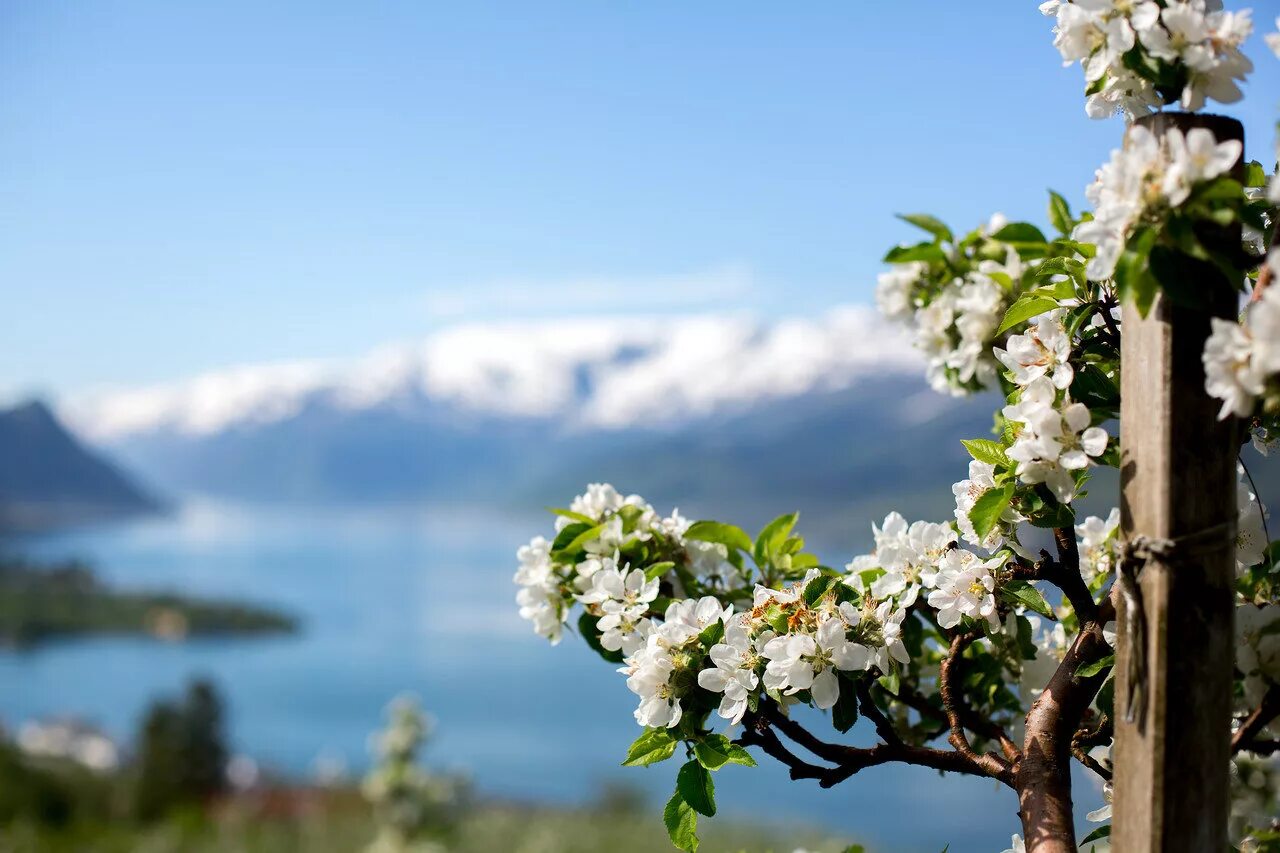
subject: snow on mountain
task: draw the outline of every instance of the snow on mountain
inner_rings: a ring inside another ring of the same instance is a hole
[[[105,444],[147,434],[212,435],[231,428],[282,422],[317,402],[339,410],[362,411],[403,400],[425,400],[469,412],[508,418],[556,420],[575,428],[617,429],[682,421],[816,391],[845,389],[864,378],[906,373],[919,375],[920,361],[906,337],[865,306],[843,306],[812,319],[791,318],[765,325],[742,314],[590,318],[460,325],[437,332],[420,343],[386,346],[354,362],[316,360],[234,367],[167,384],[84,394],[64,402],[61,413],[83,435]]]

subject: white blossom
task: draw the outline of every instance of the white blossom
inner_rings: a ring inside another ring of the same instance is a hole
[[[1207,393],[1223,401],[1219,414],[1221,419],[1233,415],[1246,418],[1253,412],[1257,399],[1265,392],[1268,380],[1280,372],[1280,288],[1269,286],[1248,310],[1243,324],[1211,317],[1211,332],[1202,355],[1206,378],[1205,387]],[[1274,273],[1280,273],[1280,250],[1273,249],[1266,260]]]
[[[995,465],[977,460],[971,460],[968,467],[968,478],[953,484],[952,489],[956,503],[954,514],[957,526],[963,539],[970,544],[990,550],[1000,547],[1004,540],[1004,534],[1001,525],[995,525],[983,540],[979,539],[969,514],[980,497],[995,486]],[[1002,514],[1001,521],[1007,524],[1016,523],[1019,519],[1017,513],[1011,507]]]
[[[1169,154],[1169,163],[1165,171],[1162,190],[1169,203],[1175,206],[1182,204],[1196,184],[1214,179],[1229,172],[1242,155],[1242,143],[1238,140],[1227,140],[1219,143],[1210,130],[1203,128],[1193,128],[1185,136],[1175,129],[1165,135]]]
[[[953,549],[946,554],[941,563],[936,589],[928,595],[928,604],[937,610],[939,624],[945,628],[952,628],[959,624],[962,617],[986,618],[993,629],[998,629],[999,624],[994,596],[995,582],[993,571],[1005,563],[1004,557],[997,556],[984,561],[973,553],[963,549]]]
[[[1250,604],[1241,604],[1236,609],[1236,666],[1244,676],[1245,704],[1250,708],[1258,706],[1269,686],[1280,684],[1280,625],[1280,605],[1271,604],[1261,607]]]
[[[1188,79],[1179,99],[1183,108],[1192,112],[1201,108],[1208,97],[1228,104],[1241,98],[1239,84],[1253,68],[1240,49],[1253,28],[1249,11],[1225,12],[1218,3],[1207,0],[1175,0],[1159,5],[1151,0],[1052,0],[1040,6],[1042,13],[1056,18],[1054,45],[1068,66],[1079,61],[1091,90],[1085,107],[1092,118],[1105,118],[1119,111],[1131,119],[1161,105],[1161,101],[1147,75],[1161,73],[1165,64],[1183,69]],[[1145,66],[1153,70],[1138,72],[1126,64],[1123,57],[1137,45],[1145,55]]]
[[[885,572],[873,581],[870,588],[871,593],[877,600],[895,596],[903,607],[909,607],[916,599],[921,589],[933,587],[937,571],[937,564],[948,547],[956,541],[956,535],[949,525],[918,521],[907,526],[901,514],[891,513],[885,520],[884,526],[876,531],[876,565]]]
[[[888,320],[902,322],[910,319],[915,309],[912,290],[927,269],[927,265],[920,261],[896,265],[890,270],[882,273],[877,277],[876,300],[879,310]]]
[[[1237,322],[1216,318],[1210,318],[1211,333],[1206,342],[1202,357],[1205,374],[1205,390],[1209,395],[1222,401],[1218,418],[1223,419],[1232,415],[1246,417],[1252,413],[1257,397],[1263,392],[1265,377],[1255,360],[1252,338],[1248,331]]]
[[[1061,502],[1066,503],[1073,499],[1076,487],[1075,481],[1070,472],[1087,467],[1092,457],[1097,457],[1105,451],[1109,437],[1104,429],[1090,425],[1091,416],[1087,406],[1064,399],[1061,409],[1055,402],[1055,390],[1048,378],[1040,377],[1025,388],[1018,403],[1003,408],[1004,417],[1023,425],[1016,440],[1007,452],[1009,457],[1017,462],[1017,472],[1022,481],[1029,484],[1044,482]]]
[[[742,618],[727,622],[723,641],[712,646],[708,654],[715,668],[703,669],[698,674],[698,684],[705,689],[724,694],[718,710],[719,715],[735,724],[740,722],[748,706],[749,695],[759,684],[758,669],[764,664],[763,649],[775,636],[772,631],[765,631],[753,640]]]
[[[650,603],[657,597],[659,590],[659,579],[647,580],[642,569],[616,568],[616,557],[607,561],[609,565],[592,574],[590,589],[576,597],[601,615],[596,629],[601,632],[600,642],[602,647],[628,655],[638,650],[651,631],[651,624],[646,616]]]
[[[843,618],[831,617],[821,622],[813,635],[798,633],[775,637],[763,646],[762,655],[768,660],[764,676],[765,688],[793,695],[803,690],[809,690],[815,706],[821,709],[833,707],[840,693],[835,669],[856,670],[864,663],[863,654],[857,650],[866,648],[849,641],[846,634],[848,626]]]
[[[994,349],[996,357],[1011,371],[1015,384],[1024,387],[1036,379],[1048,375],[1056,389],[1067,389],[1074,379],[1074,370],[1068,361],[1071,351],[1072,342],[1063,323],[1064,309],[1055,309],[1035,318],[1026,333],[1009,337],[1003,349],[999,348]]]
[[[1011,838],[1011,843],[1010,847],[1000,853],[1027,853],[1024,841],[1019,834],[1014,834]]]
[[[1242,466],[1239,469],[1240,478],[1237,485],[1237,522],[1235,555],[1238,575],[1263,561],[1268,544],[1265,519],[1267,511],[1250,488]]]
[[[1181,204],[1197,184],[1210,180],[1228,172],[1241,155],[1242,147],[1238,140],[1216,141],[1211,132],[1202,128],[1193,129],[1185,136],[1175,129],[1165,134],[1162,142],[1143,125],[1129,128],[1124,147],[1113,151],[1110,160],[1097,171],[1094,182],[1086,189],[1086,195],[1095,208],[1095,218],[1077,226],[1073,234],[1077,240],[1093,243],[1098,250],[1086,268],[1091,279],[1102,280],[1111,277],[1130,233],[1140,218],[1150,211]]]
[[[529,544],[518,549],[517,556],[520,565],[514,576],[514,582],[521,586],[516,596],[520,617],[532,622],[535,633],[548,639],[553,644],[558,644],[562,636],[562,626],[567,617],[567,609],[558,581],[553,574],[550,556],[550,544],[544,537],[535,537]]]
[[[1119,509],[1113,508],[1105,520],[1096,516],[1090,516],[1074,528],[1080,539],[1080,557],[1083,570],[1088,578],[1111,572],[1115,566],[1116,556],[1116,537],[1120,520]]]

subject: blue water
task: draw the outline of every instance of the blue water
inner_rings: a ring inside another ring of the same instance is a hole
[[[556,648],[532,634],[513,605],[514,548],[551,525],[549,516],[488,516],[483,510],[440,508],[369,511],[270,509],[192,503],[172,517],[26,540],[21,549],[38,557],[84,556],[112,583],[248,598],[288,609],[304,621],[299,636],[168,643],[141,639],[100,639],[59,643],[24,653],[0,653],[0,721],[10,728],[29,718],[55,714],[83,715],[123,740],[131,735],[146,704],[157,696],[177,693],[192,675],[212,676],[228,701],[233,746],[265,765],[293,774],[308,774],[319,760],[358,772],[367,765],[367,739],[389,698],[407,690],[417,694],[438,723],[426,757],[429,765],[468,772],[481,794],[554,802],[589,802],[602,782],[614,780],[642,787],[659,806],[674,784],[675,760],[644,770],[618,766],[638,729],[631,718],[632,697],[618,674],[571,636]],[[722,812],[783,820],[815,820],[876,850],[935,853],[949,842],[954,852],[1003,850],[1016,828],[1016,797],[994,783],[902,767],[874,768],[830,791],[809,782],[790,782],[780,767],[761,755],[759,769],[728,768],[716,775]],[[1086,809],[1096,807],[1094,791],[1078,789],[1077,802]],[[868,741],[870,734],[856,727],[850,736]]]

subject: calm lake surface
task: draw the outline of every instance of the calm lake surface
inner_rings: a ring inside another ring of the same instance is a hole
[[[589,802],[607,780],[645,789],[659,807],[673,786],[676,763],[634,770],[618,766],[638,728],[631,719],[632,696],[619,676],[572,635],[553,649],[517,616],[512,581],[515,547],[552,526],[550,515],[486,516],[483,510],[448,508],[344,511],[243,507],[192,502],[172,517],[24,540],[17,547],[34,557],[86,557],[109,582],[250,599],[284,608],[303,619],[302,633],[292,637],[167,643],[140,639],[100,639],[60,643],[23,653],[0,652],[0,720],[9,729],[32,717],[70,713],[90,719],[121,739],[129,738],[149,700],[178,693],[193,675],[213,677],[228,702],[233,746],[268,767],[299,775],[311,774],[318,762],[360,772],[367,766],[367,739],[388,700],[405,690],[417,694],[438,724],[425,761],[435,767],[465,770],[481,794],[534,801]],[[815,820],[876,850],[936,853],[949,842],[954,853],[1004,850],[1016,825],[1014,794],[982,779],[946,779],[921,768],[877,767],[828,792],[809,782],[791,783],[778,765],[762,755],[759,769],[727,768],[716,776],[721,812],[777,820]],[[1097,806],[1096,791],[1077,785],[1080,812]],[[851,736],[870,742],[860,723]]]

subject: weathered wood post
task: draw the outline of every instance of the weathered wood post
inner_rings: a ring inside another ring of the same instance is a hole
[[[1209,310],[1178,307],[1160,295],[1146,319],[1131,305],[1124,306],[1122,333],[1121,479],[1123,536],[1129,543],[1148,543],[1137,580],[1138,597],[1120,601],[1117,677],[1113,849],[1127,853],[1201,852],[1226,850],[1233,649],[1233,601],[1237,439],[1234,420],[1217,420],[1218,403],[1205,394],[1201,353],[1210,329],[1209,316],[1236,317],[1239,294],[1222,287],[1207,295]],[[1166,113],[1138,120],[1159,137],[1174,129],[1208,128],[1220,140],[1244,140],[1241,123],[1224,117]]]

